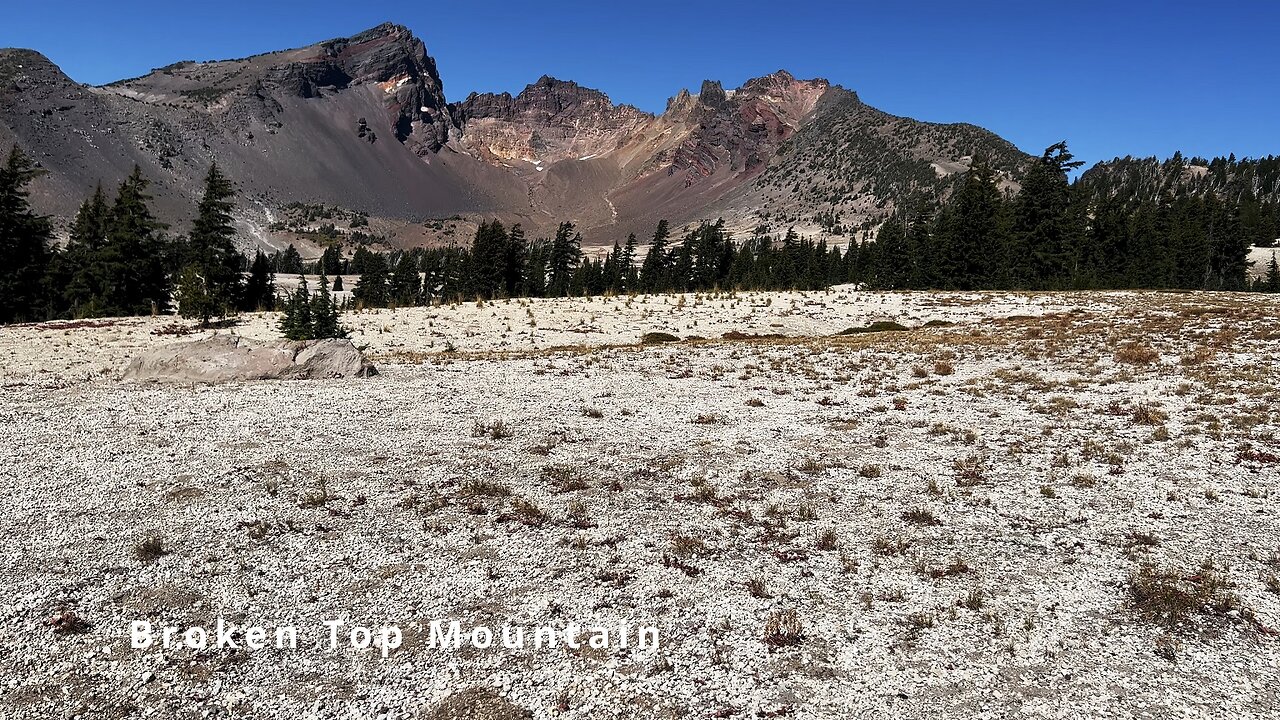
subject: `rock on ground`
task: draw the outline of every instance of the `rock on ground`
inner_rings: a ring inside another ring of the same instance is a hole
[[[215,335],[204,339],[166,346],[137,355],[129,363],[124,372],[124,379],[139,381],[206,383],[277,379],[339,378],[364,377],[377,373],[348,339],[330,339],[300,342],[280,341],[272,343],[258,343],[233,335]]]

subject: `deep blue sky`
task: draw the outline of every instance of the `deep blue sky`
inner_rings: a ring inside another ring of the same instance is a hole
[[[727,88],[782,67],[801,77],[823,77],[859,92],[863,100],[892,113],[938,122],[965,121],[988,127],[1032,153],[1065,138],[1079,158],[1091,162],[1119,155],[1220,154],[1259,155],[1280,153],[1280,61],[1274,48],[1280,25],[1280,4],[1270,0],[1202,2],[1137,0],[992,0],[893,2],[643,0],[612,8],[610,2],[569,2],[562,0],[380,3],[373,0],[165,1],[4,0],[0,15],[0,46],[30,47],[44,52],[77,81],[99,84],[137,75],[178,60],[238,57],[350,34],[388,20],[407,25],[424,40],[439,66],[449,100],[459,100],[472,91],[516,91],[545,73],[604,90],[614,99],[657,113],[682,86],[696,90],[704,78],[721,79]]]

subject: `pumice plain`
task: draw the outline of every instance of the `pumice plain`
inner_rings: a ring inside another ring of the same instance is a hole
[[[1280,10],[1266,3],[748,3],[353,3],[119,3],[10,3],[0,10],[0,720],[850,720],[1268,719],[1280,717],[1280,173],[1272,29]]]

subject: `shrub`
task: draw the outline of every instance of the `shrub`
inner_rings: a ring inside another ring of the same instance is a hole
[[[158,536],[149,536],[134,545],[134,550],[135,556],[141,561],[145,563],[153,562],[163,556],[166,552],[163,545],[163,540]]]
[[[1114,356],[1115,362],[1134,365],[1148,365],[1159,359],[1160,354],[1149,346],[1138,343],[1128,343],[1117,350]]]
[[[771,647],[783,647],[797,645],[803,638],[804,628],[795,610],[791,609],[784,609],[770,614],[766,619],[763,636],[763,642]]]

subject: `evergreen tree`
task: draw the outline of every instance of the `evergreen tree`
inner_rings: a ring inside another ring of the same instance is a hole
[[[666,278],[668,261],[666,242],[669,236],[669,225],[667,220],[663,219],[658,224],[650,243],[639,273],[639,281],[642,291],[651,293],[666,290],[668,283]]]
[[[638,279],[638,270],[635,266],[637,239],[634,233],[630,233],[619,257],[618,263],[622,284],[621,288],[629,292],[635,290]]]
[[[102,314],[104,283],[101,254],[105,245],[110,214],[110,206],[99,182],[93,195],[82,204],[73,222],[69,240],[62,256],[64,265],[53,287],[61,287],[62,305],[72,317],[94,316]]]
[[[274,310],[275,300],[275,293],[274,274],[271,270],[269,261],[266,255],[260,250],[256,252],[244,290],[241,305],[241,309],[248,311]]]
[[[353,298],[364,307],[386,307],[390,302],[389,283],[389,273],[386,258],[380,254],[366,252],[362,255],[357,252],[361,267],[360,276],[353,291]]]
[[[171,245],[160,235],[165,226],[155,219],[148,204],[150,197],[146,192],[149,182],[142,176],[140,167],[135,166],[132,174],[121,183],[108,220],[106,241],[100,254],[103,283],[102,311],[110,314],[139,315],[165,311],[169,305],[171,286],[166,267],[171,254]]]
[[[555,297],[568,296],[574,289],[574,279],[581,257],[581,235],[575,233],[575,226],[569,222],[562,222],[550,247],[548,261],[548,295]]]
[[[280,328],[285,338],[292,340],[305,340],[312,338],[314,327],[311,312],[311,302],[305,275],[299,275],[299,284],[286,304]]]
[[[903,289],[911,275],[909,251],[906,240],[906,232],[901,220],[895,217],[885,221],[876,236],[874,258],[874,274],[870,282],[874,288],[890,290]]]
[[[342,245],[339,243],[335,243],[326,248],[321,258],[321,265],[320,272],[326,275],[337,276],[342,272]]]
[[[999,217],[1001,198],[994,172],[985,161],[978,160],[966,175],[946,214],[940,232],[945,238],[941,248],[943,252],[929,259],[943,267],[950,281],[947,286],[965,290],[990,287],[993,278],[992,249],[999,246]]]
[[[528,255],[528,247],[524,231],[521,225],[517,223],[510,228],[505,246],[503,280],[504,292],[507,297],[513,297],[525,292]]]
[[[179,311],[184,317],[200,319],[203,325],[207,325],[213,313],[224,316],[237,306],[243,283],[242,274],[243,258],[235,248],[233,241],[235,233],[232,217],[234,191],[229,180],[214,162],[206,176],[203,196],[198,207],[198,214],[187,242],[184,264],[187,269],[194,268],[194,273],[182,272],[183,281],[180,286]],[[204,288],[198,291],[194,286],[197,276],[203,282]]]
[[[343,283],[343,279],[341,275],[337,275],[334,279],[332,289],[335,292],[339,292],[344,290]]]
[[[322,272],[319,279],[319,288],[310,301],[309,313],[311,326],[309,335],[310,339],[340,338],[346,335],[339,322],[339,310],[329,290],[329,284],[326,275]]]
[[[496,220],[492,222],[482,222],[477,229],[471,248],[472,266],[472,291],[476,296],[484,298],[493,298],[506,291],[508,248],[508,236],[502,224]]]
[[[302,259],[300,253],[292,243],[286,249],[273,270],[278,274],[302,274],[304,269]]]
[[[422,287],[416,255],[410,252],[403,252],[397,262],[389,282],[389,291],[391,298],[397,306],[410,307],[418,304]]]
[[[36,215],[30,208],[26,186],[36,175],[36,165],[14,145],[0,173],[0,322],[45,319],[49,313],[44,283],[52,257],[52,228],[47,218]]]
[[[1266,292],[1273,293],[1280,292],[1280,265],[1277,264],[1277,258],[1274,252],[1271,255],[1264,278],[1264,287]]]
[[[1014,229],[1016,251],[1012,259],[1014,280],[1017,284],[1032,287],[1064,287],[1072,274],[1074,248],[1078,237],[1071,221],[1070,206],[1071,198],[1068,173],[1083,164],[1074,160],[1063,141],[1049,147],[1027,173],[1018,200]]]

